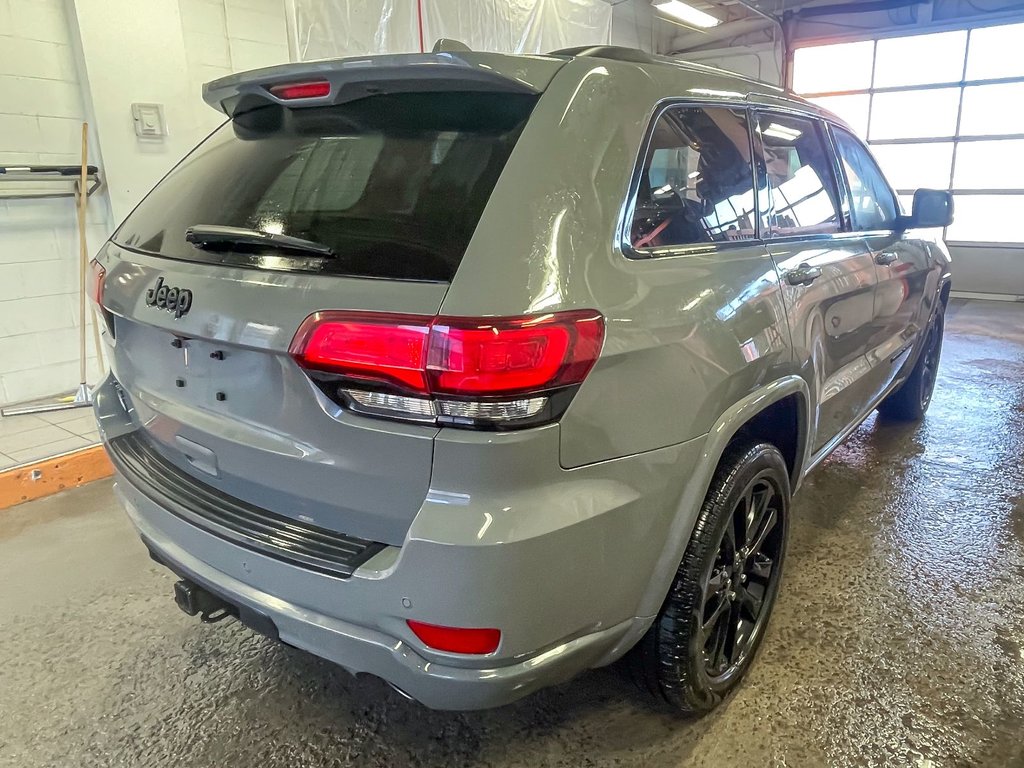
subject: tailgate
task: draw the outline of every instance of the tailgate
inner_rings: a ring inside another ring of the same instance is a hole
[[[337,385],[319,387],[287,352],[304,319],[325,309],[435,316],[483,211],[538,97],[533,90],[477,67],[436,62],[425,68],[418,58],[395,69],[387,62],[352,62],[313,68],[330,80],[330,93],[320,98],[299,98],[294,106],[271,95],[269,81],[297,76],[293,67],[253,73],[213,88],[236,107],[230,120],[173,169],[124,222],[102,253],[102,304],[113,340],[112,371],[134,404],[134,417],[154,450],[198,481],[268,511],[333,531],[379,542],[400,545],[428,490],[436,427],[357,415],[345,409]],[[225,89],[238,88],[247,104],[243,115]],[[377,82],[373,89],[350,93],[347,84]],[[562,62],[545,61],[544,73],[554,72]]]
[[[264,273],[226,267],[210,268],[136,254],[109,243],[102,258],[108,270],[103,303],[113,315],[112,371],[132,400],[133,418],[163,456],[198,480],[245,501],[320,527],[390,544],[399,544],[428,491],[435,427],[388,422],[352,415],[325,397],[287,354],[289,343],[305,316],[329,306],[374,311],[384,308],[434,315],[448,286],[444,284]],[[164,286],[193,292],[190,309],[183,317],[147,303],[146,295],[161,279]]]

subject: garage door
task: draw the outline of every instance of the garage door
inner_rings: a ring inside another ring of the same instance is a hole
[[[1016,106],[1024,102],[1024,60],[1017,51],[1024,36],[1024,23],[801,47],[794,53],[793,90],[844,118],[869,144],[909,211],[913,189],[923,187],[952,190],[956,200],[955,220],[945,233],[957,262],[956,290],[1024,296],[1024,229],[1018,226],[1018,212],[1024,209],[1024,112]]]

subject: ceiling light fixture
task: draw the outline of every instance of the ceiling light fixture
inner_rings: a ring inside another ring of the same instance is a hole
[[[652,0],[652,6],[658,11],[688,25],[704,29],[710,28],[720,24],[721,20],[712,15],[698,9],[679,0]]]

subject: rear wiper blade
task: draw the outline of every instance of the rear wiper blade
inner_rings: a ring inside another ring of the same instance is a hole
[[[332,248],[323,244],[301,238],[249,229],[225,226],[209,225],[196,225],[186,229],[185,240],[199,248],[213,248],[232,245],[253,246],[289,251],[330,258],[336,255]]]

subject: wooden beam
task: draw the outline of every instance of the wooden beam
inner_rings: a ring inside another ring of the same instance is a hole
[[[96,445],[56,457],[13,468],[0,473],[0,511],[19,504],[83,485],[92,481],[112,476],[113,468],[102,446]]]

